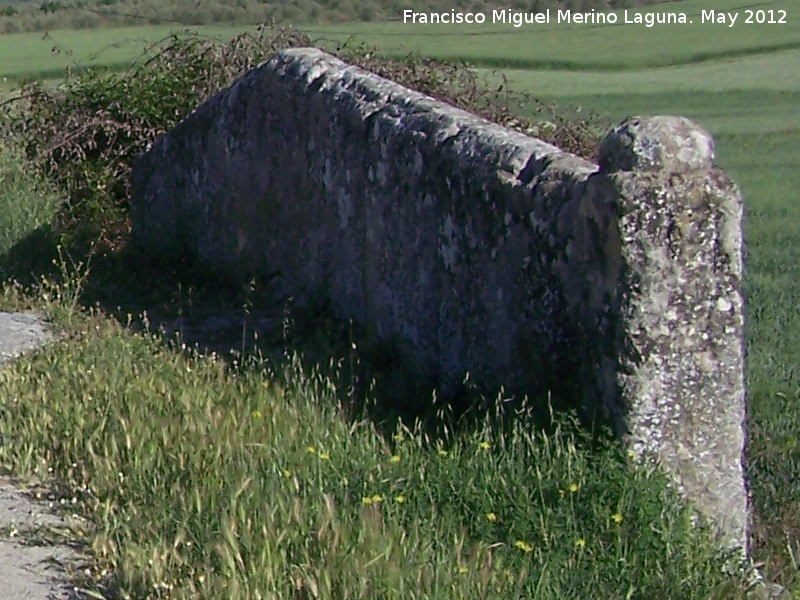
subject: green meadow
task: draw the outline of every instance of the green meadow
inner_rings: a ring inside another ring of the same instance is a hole
[[[59,79],[66,75],[68,69],[74,73],[79,74],[90,68],[121,70],[127,68],[150,45],[158,42],[173,33],[180,32],[182,28],[173,26],[144,26],[70,31],[57,31],[42,33],[9,34],[0,36],[0,81],[5,77],[13,84],[25,79]],[[208,27],[199,29],[203,34],[220,38],[228,38],[241,31],[242,27]],[[12,87],[7,80],[4,87]]]
[[[652,28],[624,23],[624,12],[616,11],[619,16],[616,24],[572,24],[556,22],[556,10],[551,10],[550,24],[525,24],[517,28],[508,23],[492,23],[492,14],[487,11],[485,24],[472,26],[438,25],[411,25],[403,22],[339,24],[307,27],[314,37],[339,41],[349,39],[354,43],[366,42],[380,46],[387,53],[398,55],[411,51],[440,59],[467,62],[476,66],[553,71],[559,70],[613,71],[687,64],[800,48],[800,20],[795,15],[796,3],[791,0],[778,0],[756,8],[787,11],[786,24],[742,24],[746,17],[742,3],[737,0],[715,0],[708,2],[689,1],[662,4],[635,12],[685,13],[690,24],[656,25]],[[702,11],[712,9],[719,11],[734,11],[740,14],[733,28],[723,24],[701,23]]]
[[[385,54],[401,57],[410,52],[445,60],[464,62],[479,67],[542,71],[543,75],[557,75],[564,70],[616,72],[667,66],[700,64],[723,77],[728,59],[742,57],[752,59],[784,50],[800,50],[800,19],[795,16],[797,8],[794,0],[779,0],[753,7],[787,12],[786,24],[744,24],[745,9],[739,0],[715,0],[710,3],[691,0],[637,10],[641,12],[684,12],[692,23],[655,26],[651,28],[624,24],[621,11],[616,25],[581,25],[557,23],[554,10],[550,24],[515,27],[511,24],[491,23],[492,15],[488,11],[485,25],[468,26],[446,25],[413,25],[400,22],[336,23],[325,25],[296,24],[292,26],[307,32],[320,44],[366,43],[380,47]],[[139,54],[144,45],[158,41],[170,33],[182,30],[179,25],[110,28],[3,35],[0,39],[3,59],[0,76],[19,77],[47,74],[60,75],[59,70],[71,65],[123,67]],[[703,12],[712,8],[718,11],[735,11],[739,16],[735,26],[699,22]],[[227,37],[242,29],[232,26],[216,27],[191,27],[208,36]],[[797,67],[788,55],[785,60],[794,69],[780,78],[788,80]],[[752,72],[744,78],[765,76],[754,63]],[[781,64],[768,61],[768,73],[774,72]]]
[[[319,369],[289,350],[279,360],[253,357],[228,362],[187,352],[148,333],[135,333],[86,303],[82,294],[89,275],[86,266],[61,255],[56,261],[61,277],[44,276],[30,289],[7,283],[1,295],[5,308],[36,307],[64,329],[66,341],[24,358],[0,371],[0,467],[23,481],[53,481],[81,518],[67,536],[84,541],[92,563],[75,585],[107,598],[746,598],[746,578],[725,570],[708,532],[692,527],[691,512],[669,489],[658,472],[633,468],[615,442],[594,439],[563,414],[544,427],[523,408],[513,415],[489,413],[468,427],[454,427],[432,398],[438,425],[382,424],[347,407],[359,359],[348,345]],[[469,63],[490,86],[507,85],[541,100],[596,113],[610,125],[632,114],[682,114],[695,120],[715,134],[718,162],[742,188],[746,204],[749,421],[748,472],[753,503],[752,556],[764,575],[800,598],[800,310],[800,14],[797,1],[779,0],[752,7],[787,11],[787,25],[747,25],[738,0],[687,0],[650,9],[686,13],[695,23],[654,27],[566,25],[411,26],[395,22],[301,26],[321,45],[370,44],[399,59],[410,53]],[[0,95],[24,77],[57,79],[68,64],[120,69],[171,30],[159,27],[89,30],[0,36]],[[0,148],[0,266],[12,273],[13,246],[40,230],[62,198],[55,187],[28,172],[18,151]],[[702,9],[740,12],[735,27],[698,23]],[[229,36],[233,28],[201,29],[206,35]],[[177,287],[171,300],[185,303],[190,291]],[[54,40],[67,54],[51,52]]]

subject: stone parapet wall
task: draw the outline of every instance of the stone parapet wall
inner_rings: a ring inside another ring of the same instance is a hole
[[[689,497],[717,522],[729,545],[747,546],[748,501],[744,477],[745,411],[742,278],[742,202],[737,187],[715,166],[711,136],[686,119],[676,117],[632,118],[610,133],[601,149],[598,165],[414,92],[313,49],[285,50],[208,101],[156,143],[135,164],[132,209],[135,242],[160,257],[186,255],[241,280],[255,273],[278,273],[297,295],[322,295],[340,318],[357,320],[385,340],[398,340],[422,375],[446,389],[456,388],[466,375],[486,388],[535,396],[549,389],[571,396],[608,417],[636,454],[659,460]]]

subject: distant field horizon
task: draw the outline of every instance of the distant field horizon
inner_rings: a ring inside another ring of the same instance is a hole
[[[742,68],[749,73],[744,85],[767,86],[771,89],[787,89],[787,81],[800,74],[800,19],[789,19],[786,25],[754,24],[673,24],[648,28],[636,25],[546,24],[516,28],[512,25],[407,25],[397,22],[361,22],[320,25],[299,23],[294,28],[308,33],[317,43],[331,47],[343,44],[368,44],[378,46],[384,54],[400,58],[412,52],[443,60],[467,63],[475,67],[491,69],[500,68],[518,71],[578,71],[598,81],[604,80],[609,73],[644,71],[657,67],[673,67],[714,64],[710,77],[727,80],[726,89],[735,89]],[[57,78],[69,67],[74,72],[88,66],[123,69],[140,54],[143,48],[185,28],[172,25],[78,30],[57,30],[46,34],[34,33],[0,35],[0,76],[17,81],[23,78]],[[646,12],[681,12],[694,17],[712,8],[722,13],[744,15],[740,0],[717,0],[710,2],[688,1],[637,9]],[[206,26],[187,28],[213,37],[228,38],[244,30],[254,31],[254,26]],[[794,0],[773,0],[768,3],[770,10],[790,10]],[[610,76],[610,86],[620,88],[632,83],[623,76],[619,84]],[[700,68],[685,74],[697,82],[702,74]],[[630,76],[635,84],[648,82],[641,74]],[[647,44],[637,44],[638,36],[646,36]],[[568,37],[572,42],[566,47],[558,41]],[[610,27],[614,35],[604,35]]]

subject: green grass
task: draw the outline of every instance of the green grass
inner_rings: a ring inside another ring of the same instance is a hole
[[[30,175],[30,165],[26,165],[17,149],[4,147],[0,143],[0,256],[6,256],[17,247],[13,260],[20,261],[21,240],[31,240],[45,236],[62,200],[52,186],[40,178]],[[0,264],[0,275],[5,275]]]
[[[403,8],[410,8],[409,2],[403,5],[391,0],[212,0],[200,3],[190,0],[88,0],[80,2],[19,2],[15,4],[18,12],[12,16],[7,16],[8,6],[0,6],[0,34],[25,31],[50,31],[58,29],[82,29],[144,24],[177,23],[200,25],[215,24],[254,24],[273,20],[278,23],[305,21],[310,22],[374,21],[396,19]],[[582,0],[581,5],[587,9],[607,10],[609,6],[626,5],[630,0]],[[452,0],[434,0],[425,4],[425,10],[449,10],[465,3]],[[507,3],[490,0],[476,0],[468,4],[472,10],[486,10],[487,5],[507,7]],[[540,0],[529,2],[514,1],[511,6],[524,6],[527,10],[539,6],[556,4],[556,0]],[[59,6],[47,15],[40,9],[40,5]],[[637,3],[652,3],[653,0],[637,0]]]
[[[91,576],[135,597],[262,597],[533,598],[724,598],[741,596],[737,583],[726,584],[702,531],[686,527],[687,512],[672,500],[659,475],[631,469],[618,447],[603,443],[597,449],[563,417],[549,434],[519,418],[512,426],[488,417],[469,430],[442,438],[404,429],[383,437],[369,420],[351,418],[338,404],[348,381],[330,381],[292,362],[269,372],[263,362],[232,370],[209,358],[190,357],[96,317],[71,319],[71,339],[0,372],[0,465],[23,477],[54,473],[95,527],[84,532],[96,562]],[[579,105],[617,121],[630,114],[685,114],[709,129],[716,137],[718,162],[744,190],[746,209],[750,443],[747,462],[754,508],[753,556],[768,577],[800,592],[800,410],[800,315],[795,306],[800,293],[800,209],[796,201],[800,180],[800,49],[800,34],[792,2],[778,1],[768,7],[790,10],[789,26],[685,27],[545,28],[493,35],[435,36],[436,28],[412,28],[394,23],[313,27],[314,34],[343,41],[351,30],[358,40],[384,44],[395,55],[412,49],[440,57],[461,57],[482,65],[514,65],[506,74],[510,85],[544,100]],[[56,198],[20,176],[12,153],[0,154],[0,177],[12,178],[0,211],[0,246],[10,247],[45,220]],[[66,47],[82,39],[81,60],[116,40],[165,34],[145,28],[57,34]],[[12,61],[12,37],[0,36],[0,74],[52,73],[53,57],[31,50]],[[62,320],[71,315],[76,287],[40,286],[39,305]],[[669,10],[731,9],[738,1],[670,4]],[[138,53],[133,43],[111,58],[104,51],[97,63],[120,64]],[[6,305],[23,302],[14,287],[6,289]]]
[[[25,33],[0,36],[0,83],[3,76],[13,81],[25,78],[42,79],[55,79],[64,76],[68,68],[76,75],[86,68],[99,68],[124,69],[141,54],[144,48],[184,29],[178,26],[142,26],[71,31],[55,31],[44,34],[38,33]],[[244,30],[244,26],[230,26],[218,27],[193,27],[191,30],[208,36],[227,39]]]
[[[647,97],[663,104],[659,97],[677,92],[686,93],[757,91],[770,93],[774,92],[797,91],[797,82],[800,77],[800,49],[686,65],[665,67],[654,69],[626,70],[613,72],[507,69],[501,71],[482,69],[477,70],[499,82],[501,73],[516,88],[528,91],[534,95],[559,96],[619,96],[623,99],[632,95]],[[643,90],[642,94],[631,94],[631,90]]]
[[[30,178],[20,171],[21,158],[18,152],[0,145],[0,207],[0,255],[6,254],[19,239],[26,237],[38,227],[49,224],[53,217],[57,204],[53,193],[43,184]]]
[[[290,362],[280,375],[255,368],[230,371],[217,359],[181,356],[148,336],[135,336],[104,320],[89,320],[68,340],[0,372],[0,465],[22,476],[59,474],[75,509],[92,520],[94,529],[75,533],[89,539],[96,563],[85,587],[106,581],[118,597],[231,598],[579,598],[708,598],[734,595],[706,534],[691,527],[691,512],[677,502],[658,473],[628,467],[615,443],[592,450],[585,434],[565,419],[549,434],[534,428],[521,415],[505,430],[490,418],[463,435],[437,439],[400,427],[387,440],[366,420],[352,420],[338,407],[337,385]]]
[[[738,0],[695,1],[691,0],[643,9],[661,12],[685,12],[692,23],[650,27],[622,24],[622,11],[618,11],[620,24],[599,26],[556,23],[554,14],[550,24],[514,26],[507,24],[491,24],[491,13],[487,17],[487,22],[481,26],[413,25],[400,22],[337,24],[303,27],[315,37],[340,41],[352,38],[353,43],[366,42],[378,45],[388,54],[399,55],[412,51],[436,58],[468,62],[476,66],[504,68],[607,71],[687,64],[800,48],[800,19],[795,18],[796,3],[792,0],[777,0],[759,8],[788,11],[787,25],[744,25],[744,3]],[[701,10],[736,10],[742,14],[735,27],[700,22]]]
[[[488,68],[593,70],[595,82],[602,82],[605,71],[644,70],[639,76],[646,79],[648,67],[685,65],[745,57],[753,65],[744,65],[754,77],[761,77],[772,89],[778,81],[787,81],[797,70],[796,54],[787,53],[776,63],[770,55],[800,49],[800,19],[793,17],[794,0],[776,0],[761,8],[788,11],[787,25],[744,25],[744,5],[738,0],[715,0],[709,3],[691,0],[639,10],[686,12],[693,24],[660,26],[648,28],[631,25],[599,26],[566,24],[528,25],[518,28],[509,25],[487,23],[481,26],[411,25],[398,22],[342,23],[319,25],[299,23],[295,25],[322,43],[339,44],[364,42],[377,45],[388,55],[403,56],[411,51],[436,58],[466,62]],[[65,68],[91,65],[121,68],[138,56],[143,46],[157,41],[181,27],[175,26],[128,27],[49,32],[47,43],[42,43],[42,33],[25,33],[0,36],[0,77],[58,77]],[[736,11],[741,15],[735,27],[699,22],[701,11],[710,9]],[[246,27],[240,26],[190,28],[212,36],[230,36]],[[735,79],[738,68],[724,61],[715,65],[723,71],[718,77]],[[767,73],[781,73],[781,64],[790,68],[784,77],[770,78]],[[72,51],[70,56],[51,52],[53,48]],[[623,78],[618,84],[623,90],[626,82]],[[765,74],[759,67],[765,64],[768,70]]]

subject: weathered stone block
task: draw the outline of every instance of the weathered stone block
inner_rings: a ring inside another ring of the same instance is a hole
[[[714,515],[731,544],[747,544],[748,504],[745,482],[744,461],[746,410],[742,243],[743,207],[739,191],[726,175],[714,167],[712,137],[684,118],[664,117],[656,119],[632,119],[610,134],[603,145],[602,155],[619,157],[631,152],[628,140],[648,139],[646,143],[634,142],[630,160],[614,160],[614,172],[603,173],[616,187],[622,260],[626,267],[619,288],[623,296],[620,315],[627,347],[620,355],[617,381],[624,404],[620,410],[632,448],[638,455],[656,458],[704,512]]]
[[[285,50],[208,101],[140,157],[135,166],[132,211],[135,241],[155,255],[187,254],[234,277],[278,270],[297,292],[322,293],[340,317],[359,320],[385,338],[401,339],[421,371],[446,388],[462,381],[466,373],[489,389],[500,387],[523,395],[553,390],[578,396],[589,408],[604,412],[637,455],[658,460],[690,498],[717,522],[727,544],[747,546],[748,503],[743,468],[745,413],[742,278],[742,202],[737,188],[714,166],[712,137],[681,117],[632,118],[609,135],[601,150],[600,166],[407,89],[313,49]]]
[[[684,117],[668,116],[658,116],[645,119],[635,117],[628,120],[609,134],[600,149],[599,162],[601,168],[608,172],[637,170],[642,171],[652,170],[674,172],[709,169],[713,167],[714,145],[712,136]]]

